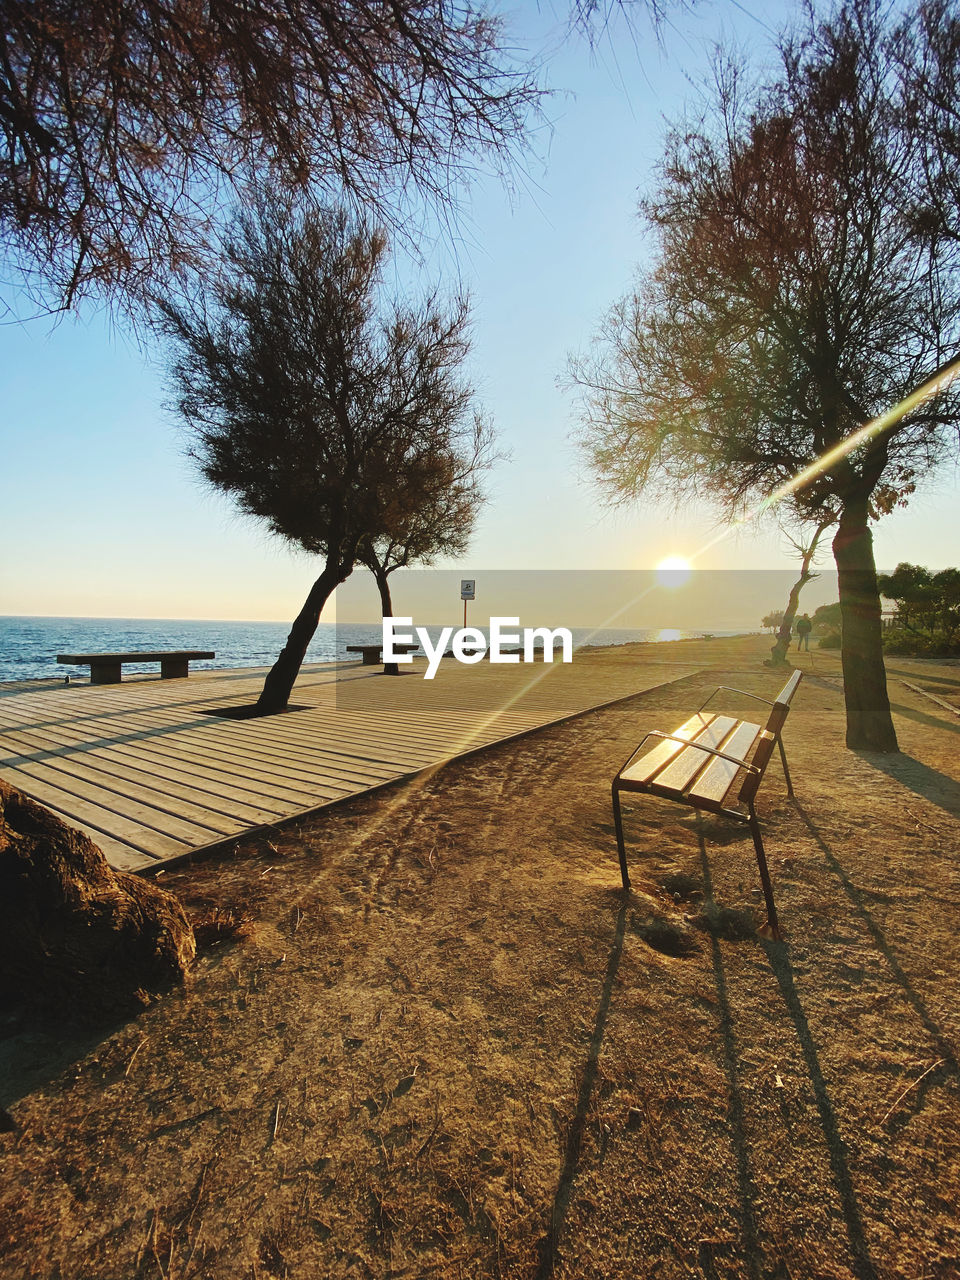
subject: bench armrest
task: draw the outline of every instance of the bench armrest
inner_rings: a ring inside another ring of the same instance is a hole
[[[775,705],[775,702],[755,694],[739,689],[727,686],[718,686],[698,708],[698,712],[703,710],[712,699],[721,691],[732,692],[759,701],[771,707]]]
[[[686,747],[693,747],[707,754],[724,759],[735,764],[749,773],[761,774],[761,770],[756,766],[745,763],[742,759],[701,743],[660,731],[651,731],[646,734],[637,748],[628,759],[617,774],[617,780],[639,753],[644,744],[650,737],[677,742]]]

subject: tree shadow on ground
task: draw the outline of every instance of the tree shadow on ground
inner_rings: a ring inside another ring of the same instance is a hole
[[[935,674],[926,672],[921,668],[904,669],[891,666],[889,660],[885,660],[885,669],[887,673],[910,678],[914,680],[920,676],[934,680],[939,684],[950,685],[960,688],[960,677],[956,679],[942,675],[939,671]],[[937,662],[933,658],[929,661]]]
[[[88,1028],[65,1026],[63,1021],[50,1017],[44,1018],[9,1008],[0,1011],[0,1110],[12,1106],[24,1097],[62,1077],[107,1039],[128,1024],[133,1018],[108,1019]]]
[[[848,1165],[846,1145],[840,1132],[807,1018],[797,992],[787,949],[782,943],[764,943],[771,967],[777,979],[783,1000],[795,1028],[813,1088],[834,1182],[839,1198],[850,1246],[853,1273],[862,1280],[877,1280],[877,1272],[870,1257],[862,1220]]]
[[[954,778],[939,771],[904,753],[888,754],[859,751],[855,753],[863,761],[939,807],[954,817],[960,818],[960,783]]]
[[[945,716],[938,716],[921,711],[903,704],[891,702],[891,710],[904,718],[927,727],[939,730],[946,730],[953,733],[960,734],[960,723],[946,719]]]
[[[563,1163],[551,1212],[549,1227],[540,1247],[540,1261],[534,1280],[546,1280],[554,1274],[559,1238],[577,1176],[584,1130],[591,1096],[597,1075],[599,1058],[606,1027],[611,997],[622,956],[626,929],[629,898],[627,894],[622,895],[594,1027],[578,1094],[575,1113],[568,1132]]]
[[[915,1092],[918,1096],[917,1105],[922,1104],[922,1099],[932,1086],[942,1083],[944,1076],[960,1074],[960,1064],[954,1051],[905,972],[881,929],[866,906],[864,893],[855,885],[826,841],[819,827],[799,802],[795,802],[796,810],[822,853],[828,867],[837,877],[856,914],[886,961],[898,986],[930,1037],[944,1065],[945,1070],[929,1074]]]

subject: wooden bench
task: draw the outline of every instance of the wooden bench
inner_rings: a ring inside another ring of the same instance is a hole
[[[780,753],[789,796],[794,795],[781,736],[781,732],[803,672],[795,670],[774,701],[740,690],[719,686],[692,717],[671,734],[655,731],[648,733],[617,774],[612,783],[612,801],[623,889],[630,889],[620,803],[621,791],[646,793],[683,803],[696,809],[718,814],[748,825],[753,838],[767,912],[767,922],[760,931],[761,936],[780,939],[779,927],[762,839],[755,808],[755,798],[776,744]],[[771,707],[765,725],[706,712],[707,704],[721,691],[748,696]],[[640,754],[650,738],[659,739],[657,745]]]
[[[362,657],[362,665],[375,665],[380,664],[383,644],[372,644],[370,645],[360,645],[346,646],[346,653],[360,653]],[[419,645],[411,644],[393,644],[394,653],[403,654],[414,652],[419,649]]]
[[[128,663],[161,662],[161,679],[184,678],[189,675],[189,662],[195,660],[214,659],[216,654],[212,651],[189,650],[185,651],[116,653],[110,654],[57,654],[57,663],[72,665],[89,665],[91,669],[91,684],[119,683],[122,677],[122,665]]]

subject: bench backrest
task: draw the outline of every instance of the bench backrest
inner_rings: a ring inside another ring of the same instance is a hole
[[[772,705],[768,719],[761,734],[751,763],[758,772],[748,772],[740,789],[739,798],[742,802],[749,803],[754,799],[790,709],[790,704],[803,675],[802,670],[795,670],[792,674]]]

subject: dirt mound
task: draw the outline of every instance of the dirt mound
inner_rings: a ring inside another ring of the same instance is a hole
[[[17,1006],[68,1013],[76,1020],[131,1011],[149,1002],[151,996],[181,981],[195,956],[194,934],[177,900],[146,881],[113,870],[89,837],[65,825],[58,817],[12,787],[0,781],[0,1002]]]

